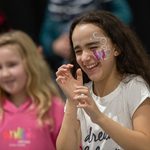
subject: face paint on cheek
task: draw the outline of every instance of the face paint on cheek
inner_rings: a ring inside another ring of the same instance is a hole
[[[104,60],[108,59],[110,56],[111,50],[109,50],[108,38],[104,36],[97,32],[94,32],[91,38],[90,39],[90,40],[95,41],[99,41],[100,44],[98,50],[94,50],[93,53],[96,59],[101,61]]]
[[[102,61],[103,60],[107,60],[109,58],[110,54],[110,50],[106,50],[102,49],[103,50],[94,50],[93,53],[96,59]]]

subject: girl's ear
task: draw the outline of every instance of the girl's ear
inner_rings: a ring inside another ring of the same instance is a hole
[[[118,56],[120,54],[120,50],[119,49],[115,44],[114,47],[115,45],[114,50],[114,56]]]
[[[114,56],[118,56],[120,54],[117,49],[116,51],[115,49],[114,54]]]

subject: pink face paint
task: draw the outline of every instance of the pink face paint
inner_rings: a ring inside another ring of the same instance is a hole
[[[104,60],[105,56],[106,58],[105,51],[104,50],[98,51],[94,50],[96,51],[93,51],[94,54],[98,61],[99,60]]]
[[[110,55],[111,51],[109,47],[109,45],[108,38],[106,36],[99,34],[101,33],[95,32],[94,32],[91,38],[90,39],[90,40],[95,41],[99,41],[99,45],[96,46],[98,46],[98,50],[95,49],[93,52],[94,55],[96,59],[101,61],[104,60],[108,59]]]
[[[107,60],[105,59],[109,58],[110,52],[109,50],[105,50],[103,49],[99,51],[98,50],[94,50],[93,53],[97,60]]]

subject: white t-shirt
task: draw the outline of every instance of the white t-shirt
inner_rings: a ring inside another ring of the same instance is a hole
[[[96,104],[100,111],[107,115],[110,119],[111,118],[122,125],[128,128],[132,129],[132,123],[131,119],[133,115],[136,110],[144,100],[148,97],[150,97],[150,90],[146,84],[146,83],[141,77],[137,76],[129,76],[121,82],[115,90],[106,96],[102,97],[100,97],[96,96],[93,92],[92,85],[92,81],[85,85],[88,86],[90,90],[90,92]],[[79,118],[81,124],[82,140],[82,146],[83,150],[123,150],[116,142],[112,140],[101,127],[96,124],[92,122],[90,118],[82,108],[78,108],[78,120]]]

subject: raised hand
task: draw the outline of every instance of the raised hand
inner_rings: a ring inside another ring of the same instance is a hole
[[[90,117],[92,121],[96,123],[101,114],[102,114],[96,105],[93,99],[90,94],[90,92],[88,88],[89,87],[83,86],[76,86],[76,89],[74,91],[75,94],[73,100],[77,102],[78,103],[77,107],[79,108],[83,108]]]
[[[80,86],[83,85],[82,73],[81,69],[78,69],[76,73],[77,77],[76,79],[72,76],[71,71],[71,70],[73,66],[72,64],[65,64],[58,68],[58,72],[57,70],[56,75],[57,76],[56,81],[64,93],[68,99],[73,99],[74,96],[74,92],[73,91],[75,90],[76,86]]]

